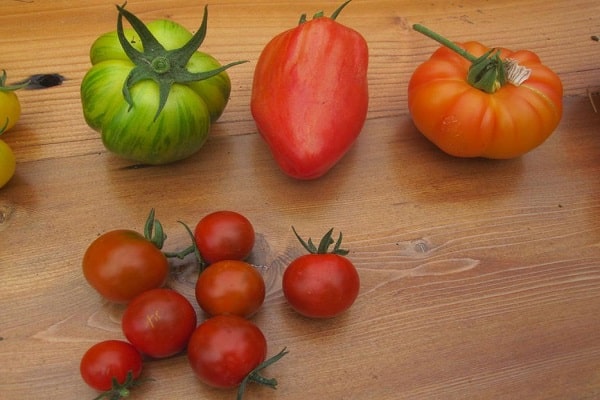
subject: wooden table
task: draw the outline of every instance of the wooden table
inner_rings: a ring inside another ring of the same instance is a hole
[[[115,1],[3,1],[0,19],[0,65],[15,82],[36,73],[61,73],[67,80],[58,88],[19,91],[23,112],[21,121],[4,138],[19,158],[16,175],[0,192],[0,393],[1,399],[92,399],[96,394],[79,378],[79,359],[90,345],[104,339],[123,338],[118,322],[123,307],[105,303],[83,279],[80,260],[88,244],[101,233],[118,228],[140,229],[153,206],[169,235],[169,249],[185,248],[189,239],[177,220],[193,225],[202,215],[220,208],[240,211],[252,220],[259,236],[252,260],[264,266],[268,292],[265,306],[254,319],[268,338],[270,355],[287,346],[289,354],[266,372],[279,380],[278,390],[251,386],[246,399],[597,399],[600,395],[600,119],[592,106],[600,85],[600,44],[590,38],[600,32],[600,5],[592,0],[419,2],[406,0],[353,1],[337,20],[362,32],[370,45],[370,111],[362,135],[347,156],[327,175],[315,181],[295,181],[281,174],[256,130],[249,108],[253,69],[260,50],[273,35],[296,25],[299,15],[323,9],[330,14],[341,1],[270,1],[214,0],[209,5],[209,30],[203,49],[225,63],[245,58],[251,62],[230,69],[232,88],[231,102],[200,153],[180,163],[152,168],[128,168],[132,163],[106,152],[97,133],[84,124],[78,87],[89,64],[88,49],[97,35],[116,29]],[[438,45],[409,28],[418,21],[456,41],[476,39],[491,46],[534,49],[563,79],[565,108],[561,125],[544,145],[517,160],[501,161],[453,158],[440,152],[416,131],[407,112],[406,91],[410,74]],[[289,261],[302,252],[290,228],[292,224],[304,235],[318,237],[331,227],[341,230],[361,277],[361,294],[346,314],[332,320],[314,321],[300,317],[287,306],[281,292],[281,274]],[[234,391],[210,389],[196,380],[184,355],[147,363],[144,376],[155,379],[135,390],[130,399],[234,399]],[[130,0],[127,7],[145,21],[169,17],[194,31],[200,23],[202,1]],[[193,299],[195,272],[192,259],[186,259],[168,284]]]

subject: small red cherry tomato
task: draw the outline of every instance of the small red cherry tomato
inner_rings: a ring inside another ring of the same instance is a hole
[[[89,284],[108,300],[120,303],[126,303],[144,291],[162,286],[166,281],[169,271],[169,264],[165,255],[150,241],[140,234],[134,231],[121,229],[107,232],[98,237],[90,244],[85,253],[82,261],[83,273]]]
[[[184,350],[192,333],[196,327],[197,317],[194,309],[190,302],[182,295],[174,290],[163,288],[159,288],[144,292],[129,303],[122,317],[122,329],[126,337],[140,352],[154,358],[164,358],[177,354]]]
[[[301,256],[293,261],[285,270],[282,281],[283,293],[289,304],[299,313],[305,316],[315,318],[327,318],[336,316],[347,310],[355,301],[359,293],[360,281],[358,273],[351,261],[343,256],[349,252],[340,248],[342,235],[341,234],[332,252],[328,252],[329,245],[333,243],[331,236],[333,230],[330,230],[322,239],[318,249],[313,245],[311,241],[305,242],[296,234],[303,245],[311,254]]]
[[[131,374],[131,379],[134,380],[140,376],[142,369],[142,358],[139,352],[130,344],[124,341],[118,340],[107,340],[96,344],[89,348],[82,357],[80,364],[80,373],[84,381],[91,387],[99,391],[108,391],[113,389],[113,379],[115,379],[119,385],[127,386],[128,374]],[[128,382],[130,387],[132,382]]]
[[[251,372],[265,360],[267,353],[267,342],[261,330],[253,323],[241,317],[230,315],[219,315],[206,320],[197,327],[190,339],[187,352],[190,364],[197,377],[203,382],[211,386],[221,388],[229,388],[238,386]]]
[[[256,313],[263,303],[265,296],[265,284],[262,276],[255,267],[243,261],[233,260],[223,260],[212,264],[200,274],[195,287],[195,293],[199,306],[208,314],[212,316],[224,314],[232,314],[247,318]]]
[[[203,261],[209,264],[222,260],[243,260],[248,257],[254,245],[255,238],[255,234],[253,226],[247,218],[240,214],[232,211],[217,211],[203,217],[198,223],[194,231],[195,241]]]

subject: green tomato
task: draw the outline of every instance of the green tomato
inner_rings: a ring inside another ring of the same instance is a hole
[[[15,172],[16,166],[16,160],[13,152],[6,142],[0,139],[0,188],[2,187],[11,179]]]
[[[119,12],[117,31],[102,35],[93,44],[90,51],[90,58],[93,65],[84,78],[81,85],[81,98],[84,116],[89,126],[101,133],[103,143],[107,149],[123,157],[147,164],[162,164],[181,160],[197,152],[206,141],[212,122],[216,121],[224,111],[230,95],[231,85],[226,69],[241,62],[232,63],[222,67],[212,56],[197,50],[206,32],[207,14],[206,7],[202,25],[194,35],[177,23],[166,20],[157,20],[144,25],[136,16],[117,5]],[[122,21],[123,16],[131,25],[133,29],[123,29]]]

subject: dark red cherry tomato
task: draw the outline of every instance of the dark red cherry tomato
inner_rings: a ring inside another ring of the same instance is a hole
[[[184,350],[192,333],[196,327],[197,319],[196,313],[190,302],[182,295],[174,290],[163,288],[159,288],[145,292],[138,296],[129,303],[122,317],[122,330],[129,341],[141,352],[153,358],[162,358],[174,355]]]
[[[243,260],[248,257],[254,245],[255,238],[255,234],[253,226],[247,218],[240,214],[232,211],[218,211],[207,215],[199,221],[194,231],[195,241],[203,261],[209,264],[222,260]]]
[[[299,313],[305,316],[315,318],[327,318],[336,316],[347,310],[354,302],[358,295],[360,286],[360,281],[358,273],[351,261],[343,256],[349,252],[340,248],[342,235],[340,235],[332,253],[327,250],[333,242],[331,230],[323,237],[317,249],[311,241],[305,242],[296,234],[298,238],[307,250],[311,253],[301,256],[293,261],[286,269],[283,276],[282,286],[284,295],[290,305]]]
[[[203,382],[211,386],[221,388],[229,388],[238,386],[251,372],[265,360],[267,353],[267,342],[261,330],[253,323],[241,317],[230,315],[219,315],[206,320],[198,326],[190,339],[187,352],[190,364],[197,377]]]
[[[84,381],[91,387],[99,391],[106,391],[105,398],[120,399],[134,383],[135,379],[139,377],[142,371],[142,358],[139,352],[129,343],[119,340],[108,340],[96,344],[89,348],[82,357],[80,364],[80,373]]]
[[[169,266],[166,256],[149,240],[139,233],[134,231],[121,229],[107,232],[98,237],[90,244],[85,253],[82,261],[83,273],[87,281],[105,298],[113,302],[126,303],[142,292],[162,286],[165,282],[169,273]]]
[[[195,287],[195,294],[199,305],[206,313],[212,316],[224,314],[232,314],[247,318],[256,313],[263,303],[265,296],[265,284],[261,274],[251,265],[243,261],[233,260],[222,260],[211,265],[200,274]]]

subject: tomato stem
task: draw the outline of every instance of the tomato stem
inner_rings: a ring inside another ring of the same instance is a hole
[[[473,86],[487,93],[494,93],[503,86],[508,83],[518,86],[528,79],[531,72],[528,68],[521,66],[514,60],[502,60],[500,56],[501,51],[493,48],[480,57],[475,56],[453,42],[434,32],[420,24],[414,24],[413,29],[427,36],[460,55],[461,56],[471,62],[466,79]]]
[[[330,17],[330,19],[334,20],[338,17],[341,12],[351,1],[352,0],[348,0],[340,6],[334,11]],[[321,18],[325,16],[324,11],[323,12],[322,10],[317,12],[313,15],[313,19],[316,19]],[[307,16],[306,14],[302,14],[299,21],[299,25],[300,25],[307,22]]]
[[[5,70],[2,70],[2,75],[0,75],[0,92],[6,92],[15,91],[25,87],[29,85],[30,81],[28,80],[22,83],[14,85],[6,85],[6,83],[7,75]]]
[[[155,212],[154,208],[152,208],[147,218],[144,228],[144,237],[148,240],[152,242],[158,249],[162,249],[163,245],[166,240],[167,236],[164,232],[162,225],[159,220],[155,218]]]
[[[275,378],[267,378],[261,375],[260,372],[269,366],[273,364],[279,360],[288,353],[287,348],[284,347],[279,353],[260,364],[245,377],[239,385],[236,399],[241,400],[245,391],[246,386],[249,381],[267,386],[273,389],[276,389],[278,383]]]

